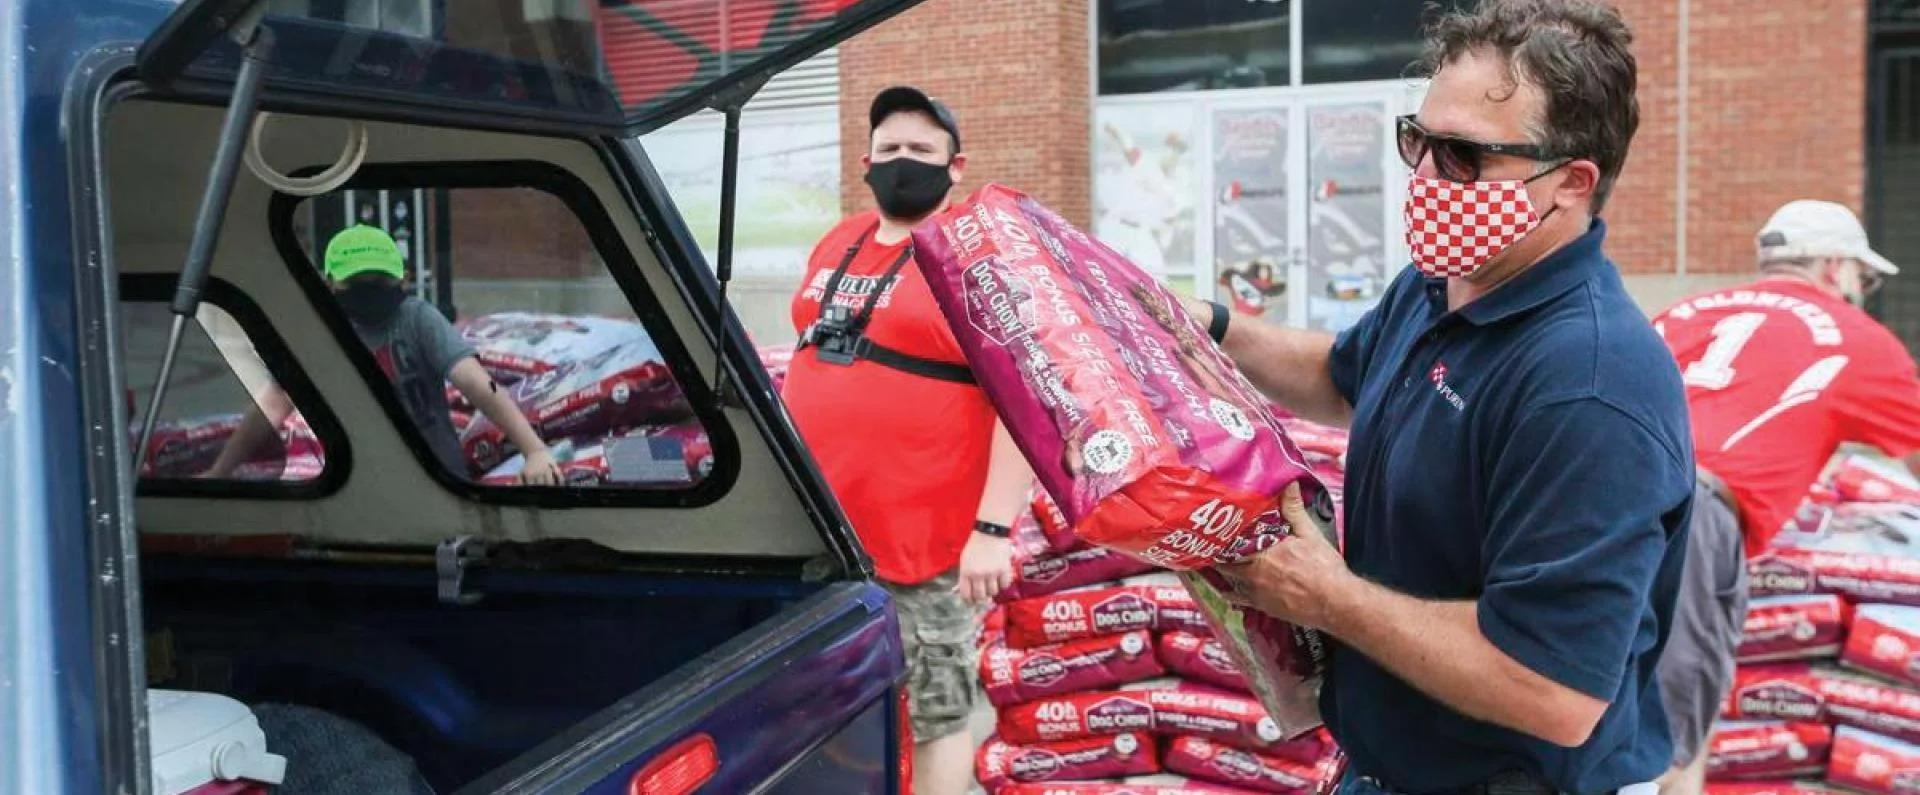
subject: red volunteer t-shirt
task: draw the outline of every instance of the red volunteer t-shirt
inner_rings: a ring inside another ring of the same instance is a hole
[[[1846,441],[1869,443],[1894,456],[1905,456],[1920,448],[1920,382],[1913,359],[1897,338],[1863,311],[1804,282],[1781,277],[1696,296],[1676,304],[1653,320],[1682,368],[1689,403],[1697,463],[1723,479],[1738,501],[1749,554],[1760,553],[1789,518],[1839,444]]]
[[[790,413],[882,579],[899,584],[921,583],[956,566],[972,529],[984,485],[996,415],[981,388],[903,372],[863,359],[846,366],[822,362],[813,347],[795,353],[782,392]],[[858,313],[878,282],[909,243],[881,246],[872,239],[878,216],[869,211],[843,221],[817,244],[790,310],[797,334],[817,320],[828,280],[856,240],[860,245],[833,299]],[[906,354],[950,363],[964,363],[963,354],[916,265],[908,261],[880,297],[866,334],[877,343]]]

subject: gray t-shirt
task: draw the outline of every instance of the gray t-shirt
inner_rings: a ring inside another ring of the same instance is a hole
[[[476,355],[473,348],[435,307],[417,297],[407,297],[387,324],[375,328],[354,323],[355,332],[373,353],[382,370],[394,384],[407,413],[426,438],[432,451],[451,471],[463,477],[471,474],[451,419],[444,386],[453,367],[464,358]]]
[[[406,339],[421,356],[427,369],[444,381],[454,366],[465,357],[475,355],[475,350],[437,308],[416,296],[409,296],[399,307],[388,324],[378,328],[355,325],[356,331],[369,348],[376,351],[398,339]]]

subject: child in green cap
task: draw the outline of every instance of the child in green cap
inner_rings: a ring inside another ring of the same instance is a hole
[[[405,266],[398,246],[384,230],[360,224],[337,233],[327,245],[323,268],[335,295],[356,332],[395,387],[408,414],[422,432],[436,457],[452,472],[465,475],[469,468],[451,418],[443,384],[450,381],[476,409],[493,421],[526,457],[520,477],[522,484],[548,486],[560,483],[561,473],[553,455],[520,410],[480,365],[473,349],[436,308],[404,290]],[[207,475],[218,478],[231,471],[257,445],[244,440],[239,432]],[[283,416],[292,408],[283,393],[264,400],[262,408]]]

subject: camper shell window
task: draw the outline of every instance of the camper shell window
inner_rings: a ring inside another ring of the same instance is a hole
[[[560,492],[554,499],[599,504],[632,504],[663,496],[710,491],[716,467],[732,466],[732,445],[715,402],[610,222],[587,188],[565,170],[532,161],[368,166],[342,190],[308,199],[277,193],[269,210],[272,238],[289,268],[420,458],[443,484],[481,500],[511,499],[516,492]],[[325,263],[334,237],[352,226],[375,226],[394,241],[407,268],[399,283],[414,311],[435,311],[457,328],[459,337],[409,361],[379,324],[355,316],[343,282],[330,277]],[[484,415],[473,399],[442,379],[443,359],[472,353],[499,390],[509,396],[558,460],[564,480],[562,489],[521,487],[518,478],[525,459],[502,426]],[[428,423],[451,422],[451,451],[446,429]]]

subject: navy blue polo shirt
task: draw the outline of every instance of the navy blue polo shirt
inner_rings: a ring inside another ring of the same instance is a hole
[[[1406,268],[1374,310],[1336,340],[1331,357],[1331,379],[1354,409],[1346,485],[1346,559],[1357,574],[1405,594],[1432,600],[1477,600],[1480,629],[1493,644],[1526,667],[1556,682],[1611,704],[1586,745],[1569,749],[1467,717],[1424,695],[1353,649],[1335,648],[1322,701],[1326,720],[1358,772],[1410,793],[1445,791],[1510,771],[1528,771],[1570,793],[1600,792],[1654,779],[1670,765],[1671,745],[1653,669],[1670,624],[1695,479],[1684,392],[1676,364],[1602,252],[1605,224],[1596,220],[1584,236],[1456,312],[1447,311],[1445,282]]]

